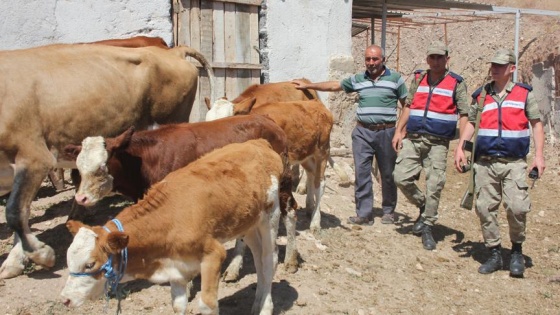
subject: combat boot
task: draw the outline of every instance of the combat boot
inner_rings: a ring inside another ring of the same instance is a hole
[[[432,227],[428,225],[425,225],[422,231],[422,242],[424,249],[429,250],[434,250],[436,247],[436,243],[433,237],[432,232]]]
[[[525,262],[523,254],[522,255],[522,250],[521,243],[513,243],[511,252],[510,269],[510,276],[515,277],[523,277],[523,276],[525,269]]]
[[[414,224],[412,229],[412,233],[416,235],[420,235],[426,225],[423,221],[422,216],[425,210],[425,206],[421,206],[420,208],[419,206],[419,215]]]
[[[491,254],[488,260],[483,264],[479,267],[478,272],[482,274],[489,274],[498,270],[502,269],[503,265],[503,263],[501,253],[501,247],[499,246],[495,246],[490,249]]]

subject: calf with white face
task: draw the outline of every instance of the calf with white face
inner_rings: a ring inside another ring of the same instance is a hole
[[[288,205],[280,187],[287,175],[287,165],[266,140],[260,139],[238,144],[232,144],[216,150],[183,168],[172,172],[149,190],[144,199],[125,209],[113,220],[102,227],[89,227],[75,221],[68,221],[67,226],[75,236],[67,254],[68,267],[70,274],[62,295],[64,304],[70,306],[80,306],[85,300],[98,298],[105,286],[115,288],[119,281],[140,278],[156,283],[170,283],[173,309],[176,313],[185,314],[187,306],[188,289],[187,285],[197,274],[201,273],[201,297],[198,311],[203,314],[218,314],[218,290],[221,266],[226,256],[226,251],[222,243],[242,236],[253,253],[257,277],[257,288],[255,301],[252,307],[252,314],[272,314],[271,286],[277,262],[277,250],[275,245],[281,208]]]

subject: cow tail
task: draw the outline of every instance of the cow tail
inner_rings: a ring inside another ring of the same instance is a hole
[[[291,165],[288,158],[287,148],[283,153],[280,154],[282,160],[283,166],[283,171],[280,177],[279,197],[280,201],[280,206],[282,215],[286,215],[288,211],[293,211],[297,210],[298,205],[292,193],[293,182],[293,178],[291,169]]]
[[[185,46],[181,46],[182,52],[184,53],[184,57],[191,57],[195,59],[200,62],[208,74],[210,87],[210,104],[213,104],[216,99],[214,91],[215,87],[216,87],[215,82],[215,76],[211,65],[203,55],[198,51],[190,47]]]

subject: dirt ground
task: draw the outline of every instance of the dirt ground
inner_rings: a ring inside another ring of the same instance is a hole
[[[397,208],[398,220],[395,225],[381,225],[380,192],[379,185],[375,184],[375,222],[373,226],[357,227],[346,224],[346,218],[354,214],[353,186],[340,187],[332,169],[327,169],[327,185],[322,204],[322,231],[315,235],[309,233],[309,218],[303,210],[298,211],[297,240],[302,264],[297,274],[286,273],[281,263],[275,275],[272,291],[275,314],[313,315],[328,314],[560,314],[560,182],[559,147],[546,143],[547,170],[530,191],[533,207],[528,216],[527,240],[524,247],[527,270],[523,279],[511,278],[507,269],[488,275],[478,274],[477,268],[488,256],[483,244],[478,219],[473,211],[461,210],[459,203],[467,185],[467,176],[456,172],[449,161],[446,186],[443,192],[438,223],[434,230],[438,250],[426,251],[422,247],[420,238],[410,234],[418,210],[400,194]],[[30,224],[37,237],[54,248],[57,255],[56,265],[48,271],[29,263],[25,274],[14,279],[0,280],[0,314],[23,315],[56,314],[96,314],[117,313],[117,299],[89,301],[79,309],[67,309],[61,302],[59,296],[67,277],[66,251],[72,239],[64,224],[70,210],[74,189],[69,182],[66,190],[58,193],[46,181],[32,206]],[[480,67],[496,48],[511,44],[513,32],[502,33],[502,28],[513,29],[514,19],[508,18],[499,23],[491,21],[469,24],[451,24],[448,29],[453,59],[452,67],[466,78],[470,92],[484,74]],[[134,281],[123,286],[130,293],[120,304],[122,314],[172,314],[169,285],[154,285],[144,281]],[[221,314],[232,315],[249,314],[256,288],[256,277],[251,255],[247,254],[240,281],[233,283],[220,283],[219,300]],[[422,67],[426,43],[443,37],[441,25],[403,33],[400,69],[405,74]],[[558,23],[549,19],[547,24],[539,24],[540,17],[523,21],[521,47],[528,47],[524,61],[559,44],[552,38],[559,38]],[[108,198],[95,208],[97,213],[86,220],[87,224],[103,224],[128,204],[125,199],[116,196]],[[504,6],[560,10],[557,0],[483,0]],[[13,237],[6,226],[5,199],[0,199],[0,263],[5,260],[12,245]],[[501,217],[505,262],[508,266],[510,245],[505,215],[502,208]],[[197,314],[200,283],[196,278],[193,291],[194,299],[188,309],[190,314]],[[285,236],[278,240],[282,263],[285,247]],[[356,61],[361,66],[363,49],[357,48]],[[334,158],[352,165],[350,155]],[[492,40],[482,41],[479,34],[491,34]],[[389,59],[390,66],[396,68],[394,53]],[[300,205],[304,205],[304,196],[296,195]],[[389,40],[389,52],[393,52],[392,36]]]
[[[411,234],[411,228],[418,211],[400,195],[397,209],[398,221],[395,225],[380,224],[380,200],[376,198],[374,226],[357,227],[346,224],[346,218],[354,214],[353,187],[339,187],[334,171],[327,169],[327,186],[322,205],[322,231],[314,236],[309,231],[309,219],[304,211],[299,211],[297,244],[301,258],[301,269],[295,274],[286,273],[280,263],[272,287],[275,314],[526,314],[560,314],[560,245],[558,232],[560,228],[560,214],[557,209],[560,202],[558,175],[560,171],[557,150],[547,145],[547,171],[530,192],[534,207],[528,216],[528,238],[524,247],[527,269],[524,279],[511,278],[507,269],[487,276],[478,274],[477,267],[487,258],[476,214],[459,207],[459,201],[466,187],[466,176],[456,172],[449,161],[447,182],[440,206],[441,217],[434,231],[437,247],[433,252],[422,249],[420,238]],[[107,303],[104,299],[88,302],[79,309],[67,309],[60,301],[59,295],[67,276],[65,255],[72,238],[64,226],[70,208],[73,188],[57,194],[46,182],[33,206],[31,224],[34,233],[43,241],[51,245],[57,253],[57,264],[48,271],[30,264],[24,276],[0,282],[0,298],[4,314],[96,314],[117,312],[117,299],[112,299]],[[168,314],[172,312],[169,285],[152,285],[144,280],[127,283],[124,289],[130,293],[120,304],[123,314]],[[256,286],[256,277],[251,256],[247,254],[241,280],[235,283],[221,283],[219,292],[220,314],[249,314]],[[85,221],[90,224],[102,224],[128,203],[120,197],[115,196],[107,199],[97,207],[97,213]],[[4,206],[0,210],[0,262],[6,258],[13,240],[5,222]],[[505,262],[509,261],[510,246],[503,209],[501,215]],[[189,313],[198,314],[199,278],[194,285],[195,300],[189,304]],[[284,252],[285,236],[278,240],[281,262]],[[337,160],[351,163],[350,157],[336,157]],[[297,195],[298,202],[304,204],[304,196]],[[380,196],[379,185],[375,185],[376,196]]]

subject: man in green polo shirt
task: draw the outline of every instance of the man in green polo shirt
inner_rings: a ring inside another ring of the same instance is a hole
[[[395,164],[396,154],[392,148],[391,142],[395,132],[395,126],[397,119],[397,106],[399,101],[403,106],[408,93],[404,80],[399,73],[392,71],[385,66],[385,57],[383,49],[376,45],[371,45],[365,49],[365,72],[356,74],[341,81],[330,81],[308,84],[300,80],[292,80],[298,89],[311,89],[330,92],[343,91],[348,93],[357,92],[360,97],[356,114],[357,123],[352,133],[352,145],[355,169],[355,187],[356,215],[348,218],[348,224],[369,225],[373,224],[373,183],[371,173],[373,159],[375,155],[382,178],[382,207],[383,211],[382,224],[393,224],[395,219],[394,214],[397,201],[397,190],[392,174]]]

